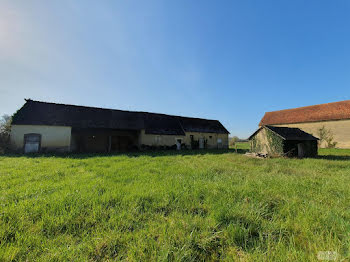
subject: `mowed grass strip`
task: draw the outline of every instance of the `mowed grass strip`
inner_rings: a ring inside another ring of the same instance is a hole
[[[215,261],[219,260],[266,261],[317,261],[318,251],[337,251],[340,259],[349,259],[350,235],[350,150],[320,150],[321,157],[314,159],[252,159],[231,151],[193,152],[179,154],[167,152],[108,156],[93,155],[41,156],[36,157],[0,156],[0,261],[95,261],[116,260],[139,261]]]

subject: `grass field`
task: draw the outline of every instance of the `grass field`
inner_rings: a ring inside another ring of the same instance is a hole
[[[116,260],[139,261],[196,261],[200,260],[285,261],[317,261],[318,251],[337,251],[339,260],[350,260],[350,150],[320,150],[321,157],[314,159],[254,159],[229,151],[202,151],[177,154],[172,152],[107,156],[93,155],[41,156],[36,157],[14,156],[0,156],[0,261],[95,261]],[[240,154],[248,148],[244,143],[239,146]]]

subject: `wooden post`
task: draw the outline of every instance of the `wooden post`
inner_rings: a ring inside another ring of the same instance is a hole
[[[237,143],[235,143],[235,149],[236,153],[238,153],[237,148]]]

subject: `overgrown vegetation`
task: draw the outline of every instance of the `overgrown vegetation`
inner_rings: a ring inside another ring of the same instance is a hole
[[[284,151],[284,142],[282,138],[272,131],[267,128],[265,128],[267,142],[266,145],[266,151],[267,149],[269,155],[272,156],[279,156],[283,155]],[[262,142],[259,139],[257,135],[256,135],[250,140],[252,152],[260,153],[264,150],[264,146]]]
[[[256,159],[225,151],[188,151],[183,153],[169,152],[107,156],[94,155],[38,156],[0,156],[0,261],[120,261],[216,261],[220,260],[265,261],[317,261],[317,252],[330,250],[338,252],[341,259],[348,260],[350,243],[350,188],[350,150],[326,149],[320,151],[321,156],[317,159]]]
[[[278,156],[283,155],[284,153],[284,140],[274,132],[267,128],[265,128],[266,132],[266,136],[268,141],[269,147],[271,151],[270,153],[273,157],[275,155]]]
[[[0,154],[2,154],[9,150],[10,145],[10,141],[11,123],[11,117],[7,115],[3,115],[1,119],[0,120]]]
[[[261,152],[262,148],[262,146],[259,140],[255,135],[250,142],[251,144],[252,153],[253,152]]]
[[[324,126],[318,130],[318,134],[319,142],[320,145],[325,145],[326,148],[335,148],[337,144],[337,143],[338,142],[334,141],[334,137],[333,132],[329,129],[328,129]]]

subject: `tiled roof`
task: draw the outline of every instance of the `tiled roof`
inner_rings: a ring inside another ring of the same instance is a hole
[[[41,125],[64,126],[70,126],[74,128],[105,128],[127,130],[136,130],[145,129],[146,134],[182,135],[186,132],[220,133],[227,134],[229,133],[221,123],[217,120],[211,120],[185,117],[145,112],[129,111],[82,106],[50,103],[38,101],[28,100],[23,106],[14,116],[12,122],[15,125]]]
[[[303,107],[292,109],[283,110],[270,112],[266,112],[260,123],[259,126],[267,125],[286,124],[323,121],[338,120],[350,119],[350,99],[345,101],[338,102],[316,105]]]

